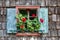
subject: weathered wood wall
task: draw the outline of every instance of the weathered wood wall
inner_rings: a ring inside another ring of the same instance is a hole
[[[60,0],[0,0],[0,40],[60,40]],[[6,33],[6,13],[7,15],[6,10],[8,8],[12,8],[13,6],[13,8],[17,5],[28,5],[30,2],[30,5],[40,5],[42,7],[47,7],[49,10],[49,32],[47,34],[43,34],[39,37],[27,37],[29,36],[23,37],[16,37],[16,36],[12,34],[10,35]],[[41,2],[42,2],[42,3],[41,4]],[[56,16],[53,16],[54,15]]]

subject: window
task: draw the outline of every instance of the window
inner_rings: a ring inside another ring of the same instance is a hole
[[[16,13],[17,24],[16,24],[16,27],[17,27],[17,34],[18,36],[20,35],[20,36],[23,35],[22,33],[32,33],[32,35],[35,35],[36,36],[36,35],[39,35],[39,33],[48,33],[48,8],[40,8],[39,6],[16,6],[16,11],[17,13]],[[26,35],[30,35],[30,34],[26,34]],[[34,34],[37,33],[37,34]],[[25,34],[24,35],[25,35]]]
[[[39,35],[38,30],[40,26],[40,24],[37,17],[38,17],[37,14],[37,9],[41,7],[37,6],[16,6],[16,9],[17,13],[16,17],[17,21],[16,19],[17,23],[16,25],[17,29],[17,34],[15,35],[20,36],[18,35],[22,36],[20,35],[27,36],[25,35],[32,36],[40,36],[40,33]],[[27,33],[28,33],[28,34],[27,35]]]
[[[38,32],[40,27],[40,24],[38,20],[38,18],[37,18],[38,16],[37,16],[37,10],[39,8],[39,6],[21,6],[19,7],[18,6],[16,8],[17,9],[17,13],[16,13],[17,15],[16,15],[16,18],[17,20],[16,21],[17,21],[16,26],[17,27],[17,33],[20,33],[20,36],[25,34],[21,34],[21,33],[26,33],[27,32],[27,33],[32,33],[33,35],[35,35],[35,36],[38,35],[39,36],[40,34],[38,34]],[[26,35],[30,35],[31,36],[31,34],[26,34]],[[35,33],[37,33],[36,35]],[[34,33],[34,34],[33,33]],[[18,34],[17,34],[18,35]]]
[[[22,31],[27,32],[38,32],[38,30],[40,26],[37,16],[37,9],[19,9],[19,14],[17,16],[17,28],[18,32],[24,32]],[[18,17],[19,17],[19,18],[18,19]]]
[[[16,33],[16,35],[17,35],[20,36],[18,35],[23,36],[40,36],[39,32],[40,33],[48,33],[48,8],[40,8],[40,6],[16,6],[16,10],[15,8],[7,8],[7,33]],[[16,28],[17,28],[17,29],[16,30]],[[27,33],[28,33],[28,34],[27,35]]]

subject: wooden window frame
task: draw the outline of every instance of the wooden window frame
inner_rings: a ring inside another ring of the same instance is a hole
[[[19,10],[17,9],[34,9],[39,10],[37,9],[41,7],[39,6],[16,6],[16,14],[18,14]],[[16,33],[16,36],[40,36],[40,33],[31,33],[25,32],[27,33]]]

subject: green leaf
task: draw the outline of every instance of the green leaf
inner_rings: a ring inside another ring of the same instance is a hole
[[[16,18],[19,18],[18,14],[17,16],[16,14]]]
[[[22,14],[19,14],[19,17],[22,17]]]

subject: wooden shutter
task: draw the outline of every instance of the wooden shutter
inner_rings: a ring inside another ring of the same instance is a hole
[[[14,8],[7,8],[7,33],[16,33],[16,17],[15,19],[16,13],[16,9]]]
[[[40,23],[39,33],[48,33],[48,8],[39,8],[38,11],[38,17],[39,21],[41,24]],[[42,24],[40,21],[41,17],[44,21],[43,22]]]

